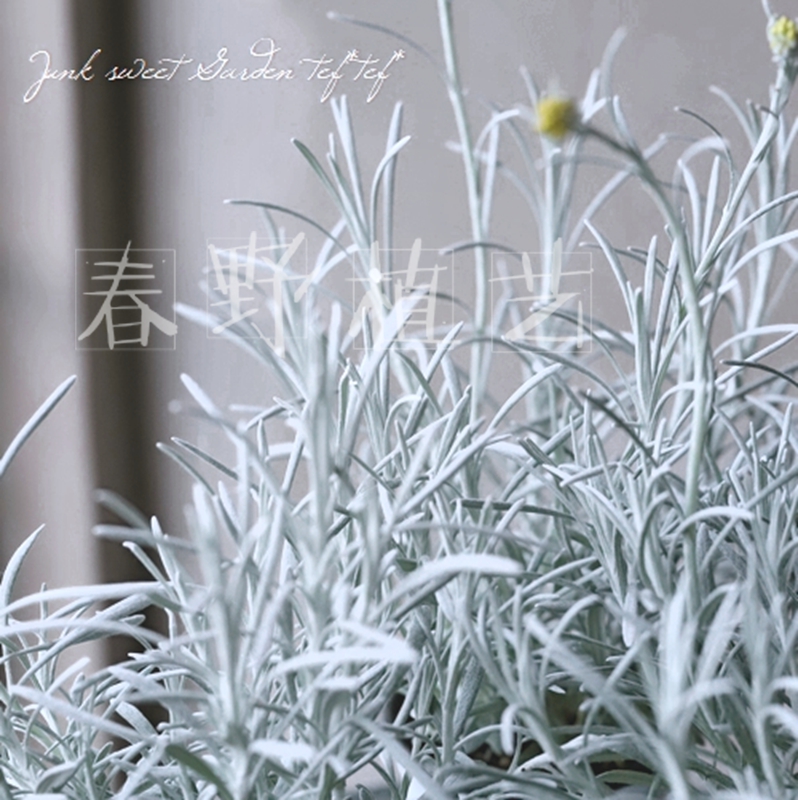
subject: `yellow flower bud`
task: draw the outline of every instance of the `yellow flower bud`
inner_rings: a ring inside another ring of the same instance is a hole
[[[769,44],[772,51],[776,56],[783,57],[788,55],[795,49],[798,42],[798,26],[794,20],[785,16],[781,16],[771,22],[768,27],[767,32]]]
[[[537,105],[537,131],[553,139],[561,139],[570,131],[574,129],[578,121],[577,107],[571,99],[559,97],[543,97]]]

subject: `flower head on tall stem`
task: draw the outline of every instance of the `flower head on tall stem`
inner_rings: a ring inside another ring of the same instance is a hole
[[[771,19],[768,25],[767,34],[770,47],[775,56],[779,58],[785,58],[796,54],[796,50],[798,45],[798,26],[795,20],[783,15]]]
[[[537,105],[537,128],[538,132],[552,139],[562,139],[570,132],[575,131],[579,124],[579,115],[575,102],[569,98],[558,96],[548,96],[540,99]]]

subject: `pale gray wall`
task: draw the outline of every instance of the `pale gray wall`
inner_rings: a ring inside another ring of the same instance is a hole
[[[77,146],[73,138],[75,86],[61,86],[40,102],[24,105],[21,98],[31,81],[30,54],[45,47],[64,58],[70,49],[69,4],[54,2],[8,2],[0,9],[0,115],[0,335],[0,450],[4,448],[32,413],[67,376],[80,370],[74,342],[73,253],[78,244],[78,200],[75,190]],[[16,458],[0,485],[0,549],[3,565],[15,546],[44,521],[47,525],[26,573],[29,586],[91,580],[96,574],[95,552],[87,536],[91,523],[88,432],[85,385],[81,380]]]

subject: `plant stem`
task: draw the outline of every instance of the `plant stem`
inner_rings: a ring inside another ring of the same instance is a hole
[[[461,146],[466,180],[472,239],[476,242],[483,242],[487,237],[481,214],[482,203],[478,162],[475,156],[460,80],[452,29],[451,0],[438,0],[438,9],[446,71],[448,93],[454,114]],[[473,389],[471,403],[471,422],[479,417],[479,409],[484,391],[487,346],[484,340],[488,319],[488,283],[487,264],[484,247],[475,246],[476,289],[474,320],[474,333],[476,340],[471,350],[470,380]]]
[[[690,517],[698,508],[701,468],[710,415],[709,392],[710,372],[707,367],[708,337],[700,305],[699,293],[693,258],[684,228],[673,207],[666,197],[658,180],[640,151],[633,146],[625,145],[589,126],[586,131],[617,151],[625,155],[633,162],[639,176],[652,195],[656,205],[670,228],[678,250],[678,266],[689,323],[690,348],[693,359],[693,408],[685,485],[683,512],[685,518]],[[694,527],[690,526],[684,533],[684,556],[688,579],[689,604],[692,611],[700,607],[699,594],[700,579],[698,570]]]

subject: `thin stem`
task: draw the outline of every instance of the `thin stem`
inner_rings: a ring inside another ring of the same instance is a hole
[[[709,372],[707,364],[708,337],[701,310],[692,254],[682,223],[663,191],[661,185],[643,156],[637,148],[620,143],[597,129],[586,127],[583,131],[596,137],[613,149],[625,155],[632,160],[643,183],[649,189],[656,204],[671,230],[678,250],[678,266],[689,323],[690,347],[693,358],[693,408],[685,485],[683,513],[686,519],[698,509],[699,489],[702,463],[709,422]],[[689,578],[688,587],[690,608],[696,610],[700,607],[699,594],[700,581],[697,560],[695,529],[692,525],[684,533],[684,559]]]
[[[587,127],[584,131],[596,137],[613,149],[625,155],[632,160],[642,181],[649,189],[657,206],[670,228],[678,249],[678,266],[683,286],[686,309],[688,314],[693,358],[694,406],[691,441],[687,471],[684,513],[687,517],[697,509],[701,459],[707,427],[707,416],[706,409],[708,376],[706,362],[707,336],[700,304],[693,259],[683,226],[671,204],[665,196],[660,183],[641,153],[635,148],[622,144],[595,128]]]
[[[450,0],[438,0],[438,9],[444,55],[448,93],[454,114],[460,141],[466,180],[472,239],[476,242],[486,242],[486,228],[483,224],[481,211],[482,201],[479,180],[479,165],[475,154],[461,86],[454,42]],[[483,247],[475,246],[476,291],[474,321],[474,332],[476,341],[472,348],[471,355],[470,382],[473,388],[471,404],[471,422],[475,421],[478,417],[485,384],[485,361],[488,351],[485,335],[488,319],[488,280],[486,255]]]

